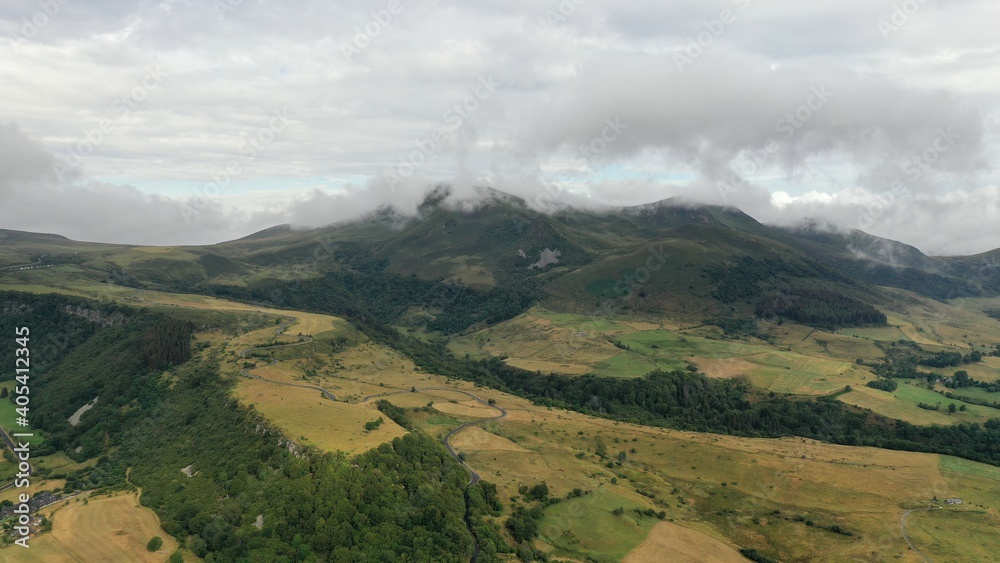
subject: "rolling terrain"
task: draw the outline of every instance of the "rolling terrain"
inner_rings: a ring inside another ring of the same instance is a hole
[[[679,560],[922,560],[900,533],[906,511],[941,505],[945,508],[910,513],[904,524],[911,544],[932,560],[985,560],[1000,549],[989,530],[1000,524],[1000,456],[987,444],[1000,424],[1000,279],[994,253],[971,257],[927,257],[912,247],[860,233],[832,234],[813,227],[777,230],[736,210],[665,202],[633,208],[539,214],[505,193],[485,191],[477,204],[451,205],[443,190],[430,195],[416,218],[386,210],[356,222],[308,231],[280,227],[214,246],[165,248],[79,243],[53,235],[0,232],[0,288],[7,313],[47,307],[78,324],[41,373],[68,373],[66,361],[97,370],[115,331],[131,332],[145,365],[118,364],[122,373],[143,373],[142,378],[40,378],[38,394],[43,415],[38,424],[39,475],[50,489],[87,493],[128,490],[127,468],[162,525],[166,558],[177,544],[184,557],[282,554],[293,560],[336,556],[316,528],[343,516],[317,503],[295,529],[274,527],[265,497],[309,484],[372,478],[351,473],[361,463],[381,468],[375,488],[420,508],[431,502],[451,517],[408,522],[406,532],[433,545],[459,544],[454,560],[653,561],[662,550],[676,550]],[[184,435],[247,454],[217,461],[218,452],[161,433],[154,420],[181,421]],[[46,549],[71,539],[60,526],[78,516],[62,507],[51,514],[54,527],[37,538]],[[436,482],[442,497],[427,501],[409,483],[408,471]],[[284,547],[243,540],[263,531],[290,539]],[[214,499],[228,495],[252,510],[238,515]],[[145,449],[146,433],[168,444],[154,456]],[[65,421],[96,396],[99,400],[71,426]],[[414,465],[412,452],[421,451],[437,465]],[[14,415],[0,407],[0,425],[7,429]],[[90,537],[99,538],[111,524],[94,525]],[[199,401],[210,406],[205,414],[192,414]],[[5,460],[0,476],[14,473]]]

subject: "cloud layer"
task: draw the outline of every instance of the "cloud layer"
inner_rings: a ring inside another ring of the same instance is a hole
[[[633,205],[673,196],[738,206],[763,221],[787,225],[813,218],[907,242],[931,253],[972,253],[1000,247],[997,158],[1000,44],[989,38],[1000,7],[989,1],[927,2],[905,12],[889,1],[766,3],[738,0],[700,2],[504,1],[389,0],[384,3],[147,2],[52,2],[0,7],[0,82],[0,138],[0,227],[59,233],[87,240],[164,244],[217,242],[282,222],[313,226],[351,218],[385,204],[412,210],[430,186],[444,180],[461,196],[484,184],[519,195],[533,204]]]

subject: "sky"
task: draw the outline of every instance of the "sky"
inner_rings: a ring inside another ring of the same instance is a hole
[[[635,205],[675,197],[685,201],[736,206],[765,223],[790,226],[811,220],[838,229],[857,229],[914,245],[928,254],[972,254],[1000,248],[1000,41],[998,0],[818,0],[809,2],[742,0],[481,0],[270,1],[208,0],[137,2],[103,0],[0,0],[0,228],[57,233],[79,240],[164,245],[216,243],[285,222],[309,228],[348,220],[387,204],[410,213],[434,185],[449,184],[456,199],[473,198],[482,185],[518,195],[534,207]]]

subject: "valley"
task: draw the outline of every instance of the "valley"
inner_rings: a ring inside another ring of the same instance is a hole
[[[317,232],[279,229],[213,247],[165,248],[85,244],[47,236],[6,234],[0,266],[42,262],[52,267],[0,271],[1,304],[12,318],[58,318],[45,348],[52,358],[41,366],[35,490],[75,496],[40,510],[52,527],[35,538],[42,554],[58,545],[97,549],[67,531],[66,522],[114,545],[120,523],[99,521],[87,507],[109,505],[120,517],[162,530],[164,549],[143,555],[152,561],[237,557],[347,557],[324,538],[339,537],[357,558],[395,552],[407,538],[458,561],[544,560],[581,562],[654,561],[666,549],[683,561],[923,560],[901,535],[903,515],[912,545],[932,560],[986,560],[1000,548],[991,530],[1000,523],[1000,454],[991,445],[1000,420],[1000,322],[988,313],[1000,307],[993,271],[965,281],[959,295],[941,294],[939,288],[962,276],[958,265],[923,272],[900,285],[849,258],[843,248],[869,240],[858,234],[820,243],[815,235],[768,228],[733,210],[663,206],[604,215],[577,213],[543,216],[503,198],[471,212],[430,205],[418,220],[383,215]],[[389,506],[408,506],[427,518],[409,519],[381,545],[365,545],[365,528],[346,517],[346,496],[374,490],[368,517],[381,522]],[[279,525],[275,497],[325,500],[279,507],[297,514],[293,524]],[[557,262],[528,269],[542,248],[561,249]],[[14,412],[0,400],[0,425],[9,430]],[[9,481],[15,466],[0,461],[0,477]],[[143,491],[143,508],[130,500],[137,484]],[[412,474],[435,484],[414,486]],[[0,560],[15,560],[10,546]]]

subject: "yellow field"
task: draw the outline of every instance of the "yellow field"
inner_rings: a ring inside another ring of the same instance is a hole
[[[476,426],[468,428],[455,436],[451,442],[456,451],[468,452],[477,451],[500,451],[519,452],[523,453],[529,451],[506,438],[492,434]]]
[[[981,537],[996,535],[996,528],[992,526],[994,522],[984,517],[982,510],[948,509],[912,513],[907,520],[907,532],[909,537],[920,550],[930,555],[934,553],[950,553],[961,554],[958,560],[970,563],[985,563],[997,561],[998,553],[990,546],[981,541]]]
[[[541,316],[538,310],[533,309],[513,319],[454,341],[448,346],[456,355],[474,354],[509,355],[508,363],[526,370],[572,374],[582,374],[590,372],[596,364],[621,354],[607,339],[610,333],[580,331],[559,325]]]
[[[668,552],[670,561],[678,563],[743,563],[747,561],[738,551],[731,546],[706,534],[668,522],[659,522],[651,531],[647,539],[624,558],[622,563],[659,563],[663,561]]]
[[[0,550],[0,561],[32,563],[132,562],[157,563],[165,561],[177,547],[177,542],[160,528],[158,520],[153,511],[139,505],[135,494],[120,494],[112,497],[93,498],[85,505],[82,500],[72,499],[55,506],[52,531],[29,540],[30,549],[25,549],[15,546]],[[163,545],[157,553],[151,553],[146,550],[146,545],[154,535],[163,538]]]
[[[235,393],[245,404],[251,404],[269,420],[284,430],[290,439],[302,445],[313,445],[325,451],[340,451],[355,453],[366,451],[405,434],[405,430],[379,412],[373,403],[361,405],[330,401],[321,397],[319,392],[315,390],[277,385],[253,379],[245,379],[239,382]],[[364,429],[365,423],[380,418],[385,420],[378,429],[369,432]]]
[[[654,429],[591,418],[575,413],[533,406],[522,400],[501,394],[497,402],[511,412],[507,420],[488,424],[486,429],[504,438],[502,443],[476,436],[470,442],[516,444],[518,452],[499,447],[464,448],[469,464],[500,488],[500,498],[517,495],[517,486],[545,481],[555,497],[577,487],[592,491],[600,486],[632,501],[666,512],[680,525],[708,533],[702,543],[713,545],[710,537],[725,538],[730,545],[766,549],[768,545],[780,547],[783,560],[869,560],[874,552],[882,559],[917,560],[906,548],[899,533],[899,520],[906,507],[918,506],[934,497],[964,496],[989,507],[979,518],[982,526],[1000,525],[1000,469],[959,460],[961,466],[939,464],[939,456],[825,444],[804,439],[750,439]],[[635,448],[625,465],[612,471],[593,455],[594,440],[599,436],[612,455]],[[662,550],[686,550],[693,542],[684,535],[669,535],[650,541]],[[836,524],[857,534],[850,538],[792,521],[789,517],[802,514],[824,526]],[[986,535],[974,539],[981,550],[1000,548],[998,537]],[[927,546],[926,552],[943,561],[956,555],[944,547]],[[636,493],[637,488],[654,493],[664,506]],[[732,515],[720,517],[712,515],[723,508],[735,511]],[[609,480],[619,472],[627,477],[612,485]],[[786,517],[772,516],[771,510],[780,508]],[[687,504],[676,501],[681,495]]]

